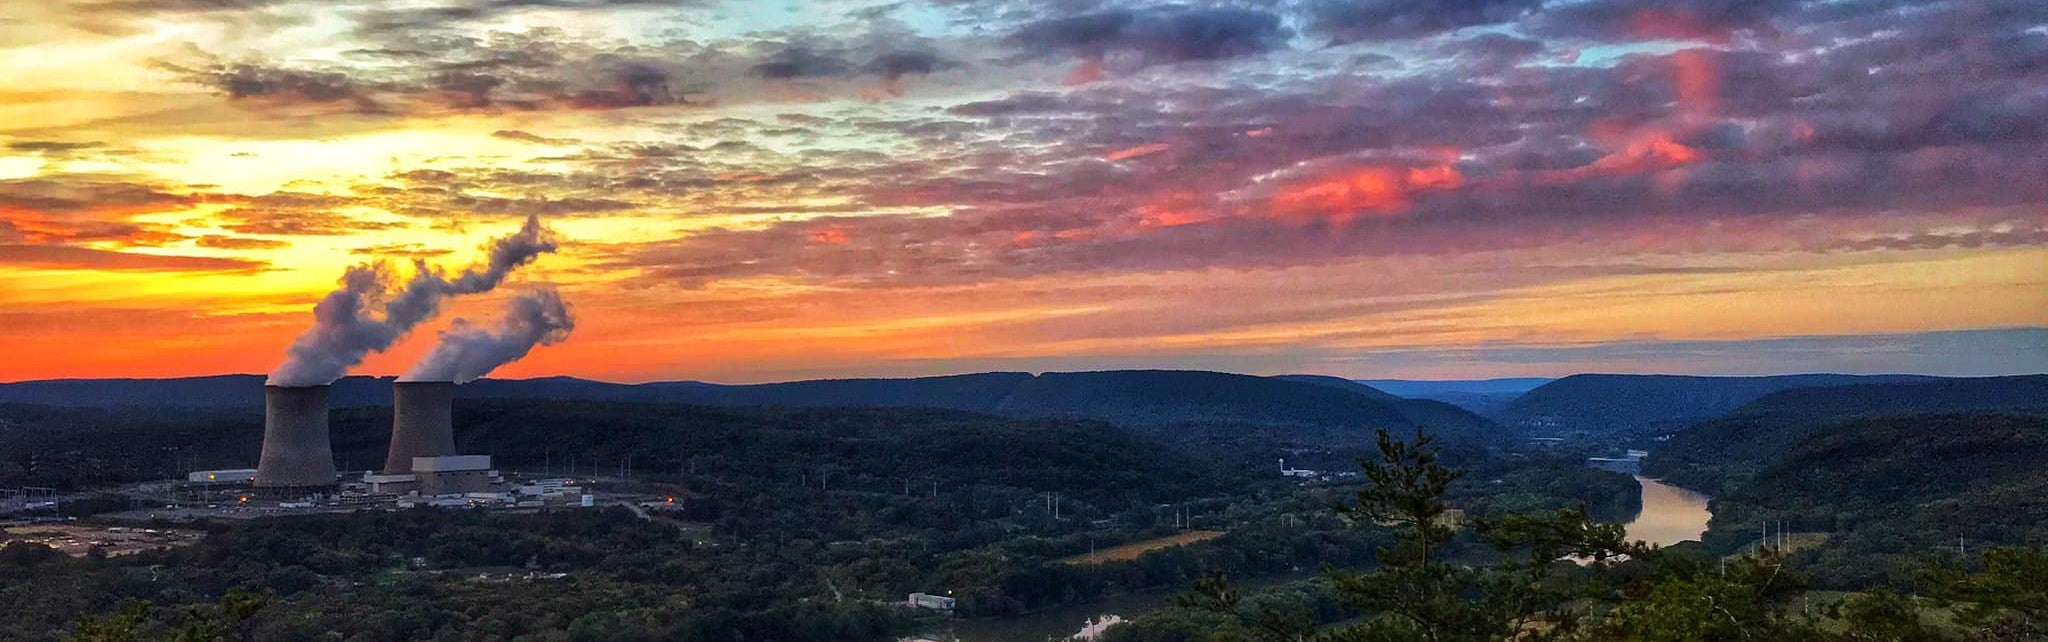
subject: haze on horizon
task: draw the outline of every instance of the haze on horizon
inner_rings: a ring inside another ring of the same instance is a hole
[[[1333,0],[1148,4],[1060,0],[863,1],[426,0],[418,2],[54,0],[0,5],[0,261],[0,381],[64,377],[156,377],[268,371],[350,264],[422,259],[451,271],[479,260],[476,248],[537,215],[560,236],[561,250],[512,278],[554,284],[576,308],[576,336],[499,370],[495,376],[746,382],[825,377],[1162,367],[1383,378],[1555,376],[1579,372],[2011,374],[2048,371],[2048,3],[2019,0],[1905,2],[1607,0],[1416,3]],[[494,318],[511,290],[464,299],[355,373],[396,375],[419,358],[453,317]]]

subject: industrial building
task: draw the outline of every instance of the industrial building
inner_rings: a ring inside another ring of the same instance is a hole
[[[930,609],[952,614],[956,606],[956,599],[951,597],[921,593],[910,593],[905,604],[912,607]]]
[[[257,495],[293,500],[311,495],[327,496],[308,505],[343,505],[396,501],[402,506],[544,505],[544,500],[571,497],[584,492],[568,479],[543,479],[515,488],[507,486],[488,455],[458,455],[451,422],[455,383],[443,381],[394,381],[392,435],[382,469],[363,473],[359,483],[338,484],[330,440],[327,386],[295,387],[265,386],[265,433],[258,468],[199,471],[187,475],[187,487],[211,487],[207,492],[220,493],[222,487],[253,483]],[[593,506],[590,495],[582,494],[582,506]],[[247,492],[242,498],[232,498],[236,504],[247,503]]]
[[[254,482],[257,488],[272,494],[285,495],[329,492],[337,483],[329,432],[328,398],[329,386],[289,387],[266,385],[265,390],[265,429],[261,453]]]
[[[187,474],[187,484],[212,484],[227,485],[252,483],[259,472],[257,469],[225,469],[215,470],[194,471]]]
[[[398,381],[393,384],[393,428],[391,440],[382,472],[388,475],[401,475],[413,472],[413,461],[417,458],[433,458],[456,454],[452,425],[452,406],[455,384],[451,382],[428,382]]]
[[[418,479],[420,493],[427,496],[488,492],[498,479],[496,471],[491,470],[491,458],[486,455],[451,455],[438,457],[417,457],[412,460],[413,475]]]

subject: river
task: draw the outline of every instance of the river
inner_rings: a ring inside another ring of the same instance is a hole
[[[1642,511],[1625,525],[1627,536],[1632,540],[1638,540],[1667,547],[1682,541],[1697,541],[1706,530],[1710,514],[1707,503],[1710,498],[1703,494],[1665,484],[1653,479],[1638,475],[1634,477],[1641,487]]]

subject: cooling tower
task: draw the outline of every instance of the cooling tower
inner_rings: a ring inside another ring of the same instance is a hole
[[[394,384],[393,432],[383,472],[387,474],[408,474],[413,472],[413,457],[437,457],[456,454],[452,429],[452,399],[455,385],[451,382],[419,382],[401,381]]]
[[[255,483],[257,487],[280,489],[318,489],[332,487],[335,483],[336,473],[330,441],[328,407],[329,386],[305,387],[265,386],[266,414],[265,432]]]

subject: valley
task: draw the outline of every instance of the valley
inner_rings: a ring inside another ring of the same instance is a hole
[[[2048,436],[2039,377],[1861,383],[1831,379],[1816,389],[1735,380],[1723,393],[1698,378],[1681,380],[1671,393],[1643,392],[1670,382],[1625,380],[1620,393],[1568,378],[1530,388],[1553,407],[1571,407],[1575,397],[1694,395],[1732,411],[1690,424],[1698,406],[1638,408],[1625,423],[1503,423],[1445,401],[1404,399],[1363,384],[1331,379],[1126,370],[1122,372],[798,383],[712,392],[698,384],[620,385],[568,380],[486,382],[458,394],[452,423],[458,442],[521,474],[586,471],[592,491],[674,497],[678,510],[660,521],[604,509],[456,515],[422,509],[195,522],[205,538],[176,550],[134,552],[104,561],[38,562],[40,578],[106,597],[89,603],[17,594],[54,616],[108,610],[125,598],[167,595],[116,580],[142,566],[236,558],[234,572],[200,565],[174,575],[178,586],[257,586],[300,608],[334,600],[380,602],[348,586],[427,581],[438,575],[558,575],[584,589],[544,601],[536,612],[488,626],[535,627],[582,612],[648,613],[672,590],[724,606],[663,623],[664,630],[730,626],[779,639],[829,639],[912,632],[953,635],[963,642],[1032,642],[1077,631],[1097,616],[1118,615],[1131,633],[1183,617],[1175,597],[1204,573],[1228,572],[1248,594],[1313,603],[1317,617],[1348,618],[1318,568],[1368,568],[1397,529],[1345,521],[1328,509],[1368,485],[1352,471],[1375,455],[1372,424],[1397,437],[1424,431],[1461,475],[1444,490],[1460,531],[1517,514],[1583,507],[1593,519],[1621,525],[1626,539],[1714,558],[1753,549],[1762,526],[1789,531],[1783,554],[1831,589],[1853,590],[1910,580],[1862,560],[1908,562],[1943,541],[1982,549],[2040,536],[2046,507],[2026,498],[2046,488],[2035,463]],[[202,468],[231,468],[254,457],[258,417],[235,380],[0,384],[0,449],[16,455],[0,463],[0,481],[47,487],[64,500],[54,510],[83,517],[138,501],[109,490]],[[392,410],[359,401],[383,381],[342,383],[331,423],[338,462],[377,462]],[[321,619],[264,629],[281,635],[365,617],[410,637],[443,635],[375,613],[320,607]],[[917,591],[954,597],[951,614],[884,609]],[[493,599],[532,600],[543,584],[492,584]],[[1451,547],[1459,559],[1490,559],[1463,535]],[[1638,453],[1597,468],[1588,460],[1638,448]],[[54,621],[27,619],[15,633],[29,635]],[[455,533],[474,533],[474,547],[450,548]],[[644,625],[592,620],[593,630]],[[1740,434],[1704,448],[1704,435]],[[333,541],[311,532],[360,533]],[[1967,455],[1970,474],[1949,470]]]

